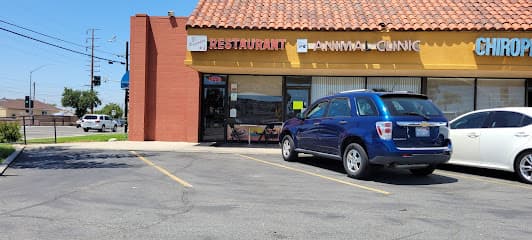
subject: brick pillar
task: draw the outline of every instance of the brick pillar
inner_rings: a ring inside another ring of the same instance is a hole
[[[128,119],[129,128],[128,139],[134,141],[141,141],[145,140],[145,125],[146,103],[146,94],[147,72],[148,63],[147,59],[148,43],[148,35],[149,19],[146,14],[138,14],[135,16],[131,17],[130,38],[131,47],[130,52],[131,61],[130,74],[130,100],[129,105],[130,107]]]

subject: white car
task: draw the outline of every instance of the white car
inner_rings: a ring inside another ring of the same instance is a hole
[[[91,129],[95,129],[101,132],[106,131],[106,129],[110,129],[114,132],[118,131],[117,130],[117,122],[113,121],[111,117],[107,115],[97,114],[88,114],[83,116],[81,124],[81,129],[82,127],[85,132],[87,132]]]
[[[451,159],[448,163],[452,164],[485,168],[515,172],[521,181],[532,184],[532,107],[513,107],[511,108],[498,108],[478,110],[464,114],[450,121],[450,137],[453,144],[453,151]]]

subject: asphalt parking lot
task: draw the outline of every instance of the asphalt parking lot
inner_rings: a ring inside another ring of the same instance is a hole
[[[363,181],[347,178],[340,162],[304,156],[299,162],[284,162],[280,155],[194,152],[97,151],[85,149],[70,149],[59,147],[50,147],[43,149],[28,149],[0,178],[1,193],[0,207],[0,239],[527,239],[532,232],[528,226],[532,216],[532,186],[520,183],[509,174],[492,171],[446,167],[427,177],[416,177],[403,170],[380,169],[372,179]]]

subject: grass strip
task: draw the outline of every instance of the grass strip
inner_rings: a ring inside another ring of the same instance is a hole
[[[105,142],[109,140],[110,139],[114,138],[118,141],[123,141],[127,140],[127,134],[123,133],[120,133],[116,134],[94,134],[82,136],[62,137],[58,137],[57,139],[57,143],[61,143],[82,142]],[[43,138],[41,139],[33,139],[27,140],[28,145],[29,144],[41,144],[54,143],[54,138]]]
[[[2,163],[11,153],[15,151],[15,149],[12,145],[8,144],[2,144],[4,143],[0,144],[0,163]]]

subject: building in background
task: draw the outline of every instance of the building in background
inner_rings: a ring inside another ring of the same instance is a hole
[[[294,5],[302,1],[281,0],[272,5],[270,1],[215,1],[201,0],[190,17],[155,17],[139,14],[131,18],[131,50],[129,140],[197,141],[275,141],[281,122],[306,109],[315,99],[340,91],[359,88],[392,91],[406,91],[426,94],[443,110],[449,119],[471,110],[507,106],[532,106],[532,14],[528,0],[504,1],[486,1],[464,0],[379,2],[338,0],[334,1],[314,1],[303,6]]]
[[[12,117],[15,118],[15,117],[28,116],[29,114],[25,106],[25,99],[10,99],[2,98],[0,101],[0,118]],[[49,115],[53,115],[57,113],[61,112],[61,109],[49,104],[44,103],[34,99],[34,105],[33,112],[35,116]]]

